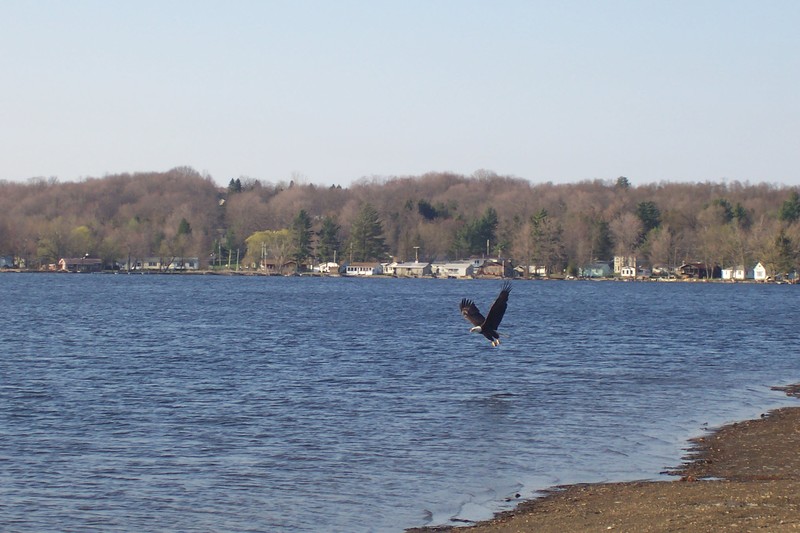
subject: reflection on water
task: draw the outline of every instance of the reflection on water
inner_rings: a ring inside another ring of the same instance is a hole
[[[462,296],[489,303],[497,294],[499,281],[389,280],[10,274],[0,276],[5,311],[0,317],[0,522],[15,531],[78,530],[399,531],[406,527],[482,519],[549,486],[565,483],[650,478],[679,463],[688,437],[726,421],[753,416],[788,400],[767,387],[799,380],[795,359],[797,300],[796,287],[753,285],[515,282],[502,328],[509,335],[498,349],[473,334],[457,310]]]

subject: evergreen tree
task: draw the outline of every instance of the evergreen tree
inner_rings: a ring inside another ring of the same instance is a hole
[[[235,180],[232,178],[229,183],[228,188],[228,192],[231,193],[238,193],[242,192],[242,186],[241,179],[239,178],[235,179]]]
[[[332,262],[336,256],[336,252],[340,249],[339,235],[340,227],[332,217],[324,217],[321,228],[318,233],[318,242],[317,253],[318,257],[321,262]]]
[[[376,209],[370,203],[364,203],[351,227],[350,244],[350,250],[352,261],[358,261],[379,260],[384,258],[387,252],[387,248],[383,234],[383,227]]]
[[[792,242],[784,229],[782,228],[774,239],[775,259],[775,269],[780,273],[787,273],[793,270],[794,268],[796,256]]]
[[[553,272],[565,262],[565,256],[563,240],[563,229],[557,222],[551,219],[545,209],[541,209],[540,211],[530,217],[531,228],[531,234],[533,249],[533,260],[538,264],[544,265],[548,273]]]
[[[722,210],[722,215],[723,220],[726,224],[732,221],[734,217],[734,212],[733,208],[728,200],[723,198],[718,198],[712,202],[712,205],[719,206]]]
[[[294,251],[292,255],[294,260],[300,263],[306,259],[311,255],[311,245],[312,229],[311,218],[305,210],[301,210],[293,220],[291,228],[292,243]]]
[[[493,241],[497,247],[496,236],[496,232],[498,225],[498,218],[496,210],[490,206],[481,218],[467,222],[456,234],[453,247],[457,255],[480,255],[491,251],[491,249],[487,250],[487,242],[490,248]]]
[[[594,259],[601,260],[607,260],[613,258],[613,243],[608,222],[600,220],[593,223],[593,239],[592,246]]]
[[[177,235],[189,235],[193,232],[191,226],[188,221],[184,218],[182,218],[179,225]]]
[[[429,221],[434,220],[437,216],[436,209],[426,200],[422,199],[418,201],[418,210],[419,214]]]
[[[736,206],[733,208],[732,215],[739,227],[745,229],[749,228],[751,224],[751,220],[750,215],[746,209],[739,203],[737,202]]]
[[[449,211],[447,206],[440,202],[435,206],[426,200],[422,199],[418,201],[417,206],[419,214],[427,221],[432,221],[439,218],[449,218]]]
[[[791,223],[797,221],[800,216],[800,194],[796,191],[792,191],[790,198],[783,203],[779,211],[779,219],[786,222]]]
[[[496,233],[499,222],[497,213],[495,209],[489,206],[481,220],[480,229],[489,241],[492,241],[496,239]]]
[[[636,213],[643,225],[643,233],[646,234],[651,230],[658,227],[661,222],[661,214],[655,203],[651,201],[646,201],[638,203]]]

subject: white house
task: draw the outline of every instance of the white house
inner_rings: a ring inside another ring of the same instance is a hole
[[[738,265],[740,266],[726,268],[722,270],[722,279],[726,280],[743,281],[749,279],[754,279],[754,269],[747,269],[742,265]]]
[[[167,267],[167,270],[198,270],[200,266],[199,258],[195,257],[187,257],[185,258],[175,258],[171,261]]]
[[[622,269],[625,267],[636,267],[637,261],[636,256],[615,256],[614,258],[613,273],[622,275]]]
[[[324,274],[328,274],[332,273],[337,274],[339,267],[338,263],[332,262],[324,262],[314,266],[313,270],[320,273]]]
[[[517,265],[514,269],[518,276],[525,277],[535,276],[539,276],[543,277],[548,275],[547,267],[543,265]]]
[[[641,267],[638,268],[633,266],[623,266],[620,271],[620,277],[627,279],[645,279],[651,277],[651,270]]]
[[[344,274],[347,276],[366,276],[379,275],[383,273],[383,268],[381,264],[377,262],[355,262],[347,265]]]
[[[753,279],[756,281],[766,281],[769,276],[766,267],[759,261],[755,267],[754,266],[753,273]]]
[[[382,263],[383,273],[383,274],[388,275],[395,275],[395,270],[399,263],[396,261],[392,261],[394,262],[386,263]]]
[[[141,260],[133,260],[129,263],[125,259],[118,261],[121,270],[139,270],[162,271],[175,271],[198,270],[200,266],[199,258],[195,257],[177,257],[171,258],[149,257]]]

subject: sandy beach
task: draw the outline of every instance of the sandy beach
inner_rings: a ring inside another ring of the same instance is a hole
[[[520,504],[516,509],[499,514],[491,520],[467,527],[443,527],[409,529],[410,533],[454,531],[461,533],[498,533],[527,532],[546,533],[611,531],[640,532],[800,531],[800,407],[788,407],[766,413],[759,419],[734,423],[691,441],[685,463],[670,471],[676,478],[672,481],[638,481],[618,483],[580,484],[554,488],[544,497]],[[780,388],[789,395],[797,397],[800,386]]]

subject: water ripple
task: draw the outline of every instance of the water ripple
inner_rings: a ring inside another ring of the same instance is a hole
[[[13,531],[71,530],[90,531],[398,531],[411,526],[477,520],[559,483],[650,478],[679,462],[686,438],[723,422],[760,413],[787,400],[767,387],[799,380],[794,354],[800,334],[791,323],[800,305],[791,286],[516,282],[503,328],[510,336],[495,350],[479,336],[469,333],[455,306],[465,296],[487,305],[500,287],[494,282],[461,283],[425,280],[368,280],[159,276],[1,275],[0,286],[10,312],[0,318],[0,524]]]

